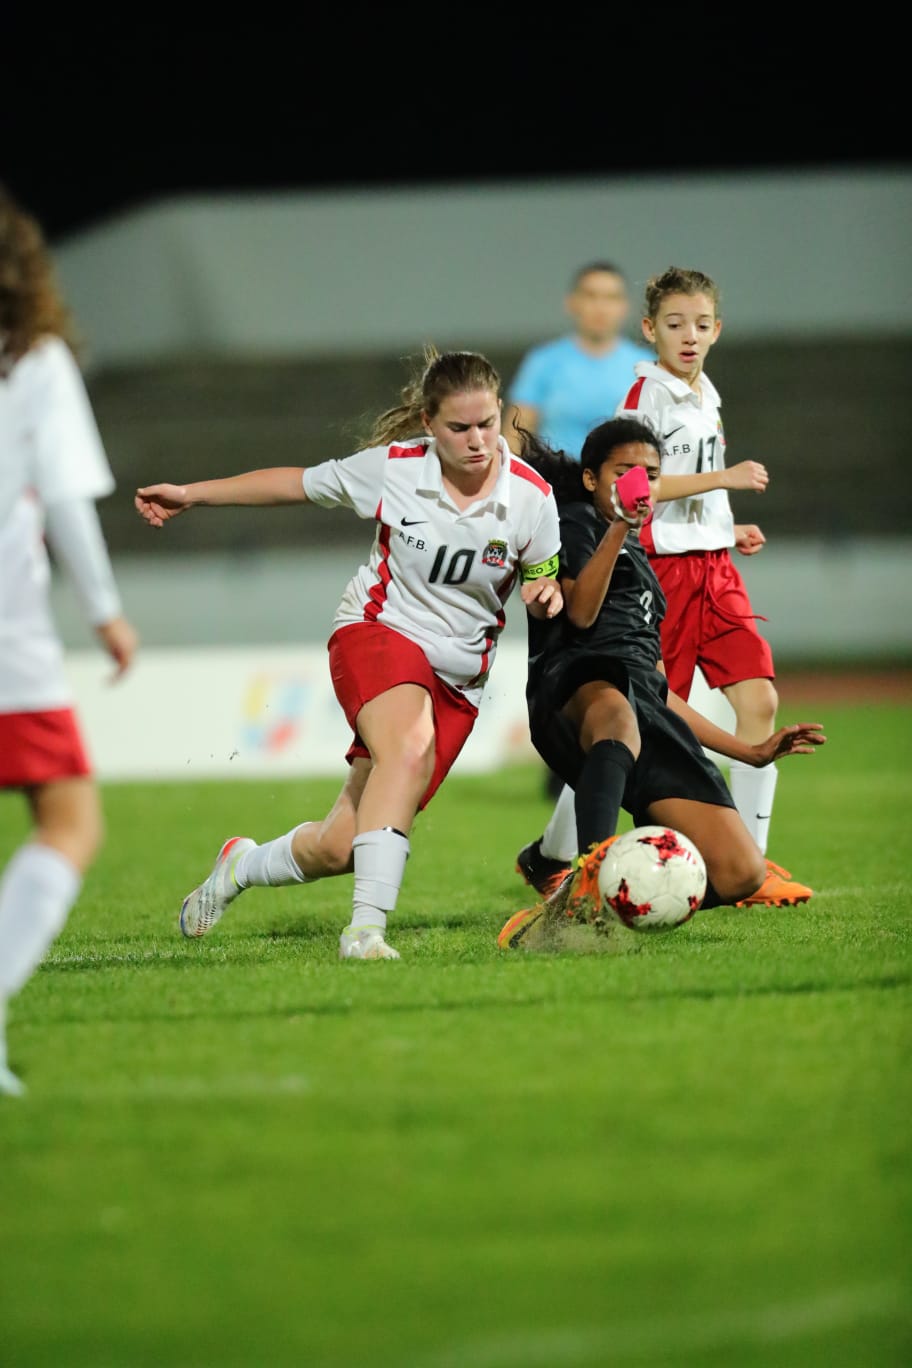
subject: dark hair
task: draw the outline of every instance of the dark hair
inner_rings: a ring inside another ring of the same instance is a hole
[[[627,279],[625,272],[614,263],[604,260],[597,260],[588,263],[576,269],[571,279],[570,286],[571,291],[577,288],[584,277],[592,273],[600,272],[614,274],[626,283]]]
[[[401,391],[401,402],[374,418],[364,442],[369,446],[380,445],[420,435],[423,428],[422,413],[434,418],[445,398],[453,394],[489,390],[499,398],[502,384],[500,375],[490,361],[480,353],[469,351],[455,351],[439,352],[433,344],[427,344],[424,349],[421,366],[417,368]]]
[[[647,317],[655,321],[663,299],[672,294],[680,294],[691,296],[698,294],[706,294],[712,301],[718,315],[721,296],[719,288],[709,276],[697,270],[670,266],[662,274],[654,276],[647,281],[645,292],[645,309]]]
[[[596,474],[617,447],[631,443],[644,443],[653,447],[661,460],[662,451],[660,438],[650,423],[639,418],[621,416],[608,420],[590,431],[585,440],[579,460],[550,447],[537,436],[523,428],[517,429],[520,439],[519,455],[537,470],[551,485],[558,505],[583,501],[592,502],[593,495],[585,486],[582,479],[582,470],[587,469]]]

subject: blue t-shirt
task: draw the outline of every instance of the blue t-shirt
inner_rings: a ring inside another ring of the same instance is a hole
[[[510,402],[533,407],[538,411],[538,434],[551,446],[578,458],[588,432],[600,423],[614,417],[616,409],[635,380],[634,365],[640,361],[655,361],[653,350],[623,337],[613,350],[601,356],[593,356],[582,350],[573,337],[566,336],[537,346],[528,351],[521,362],[508,393]]]

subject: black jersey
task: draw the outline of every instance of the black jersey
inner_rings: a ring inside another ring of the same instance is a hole
[[[538,622],[529,616],[529,666],[527,693],[531,738],[542,759],[571,787],[575,787],[586,758],[575,728],[562,711],[564,704],[585,682],[609,681],[625,695],[634,711],[641,740],[641,751],[625,788],[623,805],[638,826],[648,823],[653,802],[676,796],[723,807],[735,806],[718,767],[709,759],[690,727],[667,705],[668,681],[656,667],[661,658],[660,625],[667,609],[664,594],[637,536],[628,531],[598,617],[589,629],[574,628],[565,610],[549,622]],[[579,502],[559,510],[562,544],[559,575],[576,580],[604,536],[608,523],[591,504]]]
[[[528,694],[536,692],[545,675],[563,673],[581,657],[605,656],[634,669],[654,670],[661,658],[660,627],[667,606],[661,586],[636,535],[629,531],[615,565],[607,592],[596,621],[588,628],[574,627],[565,611],[546,623],[529,618],[529,649]],[[592,503],[578,502],[560,508],[561,545],[559,577],[577,578],[598,547],[609,525]]]

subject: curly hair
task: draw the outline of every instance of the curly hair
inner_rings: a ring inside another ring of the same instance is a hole
[[[0,185],[0,366],[7,370],[44,338],[51,335],[61,337],[77,355],[80,342],[72,316],[59,288],[51,255],[42,230],[37,220],[20,206],[4,187]]]

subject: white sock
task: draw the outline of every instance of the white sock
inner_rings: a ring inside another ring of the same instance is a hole
[[[354,883],[352,927],[373,926],[385,931],[388,911],[394,911],[410,850],[408,838],[394,828],[386,827],[357,835],[353,841],[354,861]]]
[[[296,827],[284,835],[259,845],[254,849],[244,852],[238,859],[232,874],[239,888],[254,886],[283,886],[312,881],[301,870],[294,858],[292,851],[292,842],[295,832],[300,828]]]
[[[541,839],[541,852],[545,857],[570,864],[577,856],[577,835],[574,790],[566,784],[561,791]]]
[[[0,999],[6,999],[19,991],[40,963],[52,942],[62,929],[82,884],[82,875],[67,858],[47,845],[31,843],[19,848],[10,859],[0,881]]]
[[[766,854],[773,803],[778,774],[775,763],[758,769],[736,761],[730,761],[729,784],[738,812],[763,854]]]

